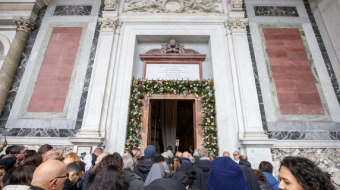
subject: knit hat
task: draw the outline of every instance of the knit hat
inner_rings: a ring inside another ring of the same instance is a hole
[[[153,158],[155,154],[156,150],[155,152],[155,147],[152,145],[148,145],[144,151],[144,156],[147,158]]]
[[[237,189],[238,190],[249,190],[249,186],[247,181],[244,176],[242,168],[229,157],[220,157],[213,160],[210,164],[210,169],[211,169],[209,177],[207,183],[207,190],[214,190],[218,189],[231,190]]]

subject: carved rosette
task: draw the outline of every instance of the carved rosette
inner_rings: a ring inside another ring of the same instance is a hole
[[[111,11],[115,10],[116,6],[116,0],[105,0],[104,3],[105,7],[104,5],[104,11]]]
[[[242,0],[230,0],[230,7],[231,11],[243,11],[243,6],[242,8],[243,2]]]
[[[231,18],[227,20],[225,24],[229,27],[232,32],[246,32],[246,27],[248,24],[248,18]]]
[[[17,27],[16,30],[18,31],[22,31],[28,34],[30,34],[34,27],[35,23],[35,22],[30,19],[26,19],[21,17],[22,18],[14,18],[14,21],[13,21]]]
[[[119,24],[119,21],[117,20],[112,20],[108,18],[106,19],[101,18],[100,20],[99,18],[100,31],[111,31],[115,32],[116,29]]]

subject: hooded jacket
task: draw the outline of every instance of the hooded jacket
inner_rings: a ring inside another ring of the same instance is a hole
[[[261,190],[259,182],[255,174],[252,172],[251,165],[248,161],[244,159],[240,159],[239,164],[243,170],[244,175],[248,182],[251,190]]]
[[[208,180],[207,183],[207,190],[249,190],[249,186],[248,183],[243,174],[242,168],[236,163],[228,157],[219,157],[212,161],[210,165],[211,169],[210,175]]]
[[[198,167],[202,170],[204,174],[204,178],[205,182],[207,181],[210,173],[210,160],[201,160],[201,159],[196,162],[196,163]]]
[[[145,181],[147,177],[148,173],[149,173],[151,168],[154,163],[152,159],[150,158],[146,158],[138,163],[134,169],[134,173],[135,173],[143,179],[143,181]]]
[[[142,189],[144,185],[142,179],[138,179],[133,172],[129,169],[123,169],[124,178],[125,184],[124,190],[140,190]]]

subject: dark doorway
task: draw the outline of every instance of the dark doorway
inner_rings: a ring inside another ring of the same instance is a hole
[[[176,137],[180,142],[178,149],[178,151],[189,151],[194,148],[194,107],[193,109],[194,104],[194,100],[150,100],[150,116],[148,134],[148,144],[152,144],[156,147],[156,151],[160,153],[166,151],[164,146],[163,137],[168,138],[169,134],[163,133],[164,127],[169,127],[164,123],[166,112],[170,110],[164,105],[175,103],[177,108],[176,119],[175,123],[176,125]],[[174,145],[172,150],[177,151]],[[175,144],[175,142],[172,143]]]

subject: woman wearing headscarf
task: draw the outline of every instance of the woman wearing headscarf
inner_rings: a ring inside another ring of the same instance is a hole
[[[164,177],[164,167],[163,165],[159,163],[154,163],[156,164],[153,164],[147,177],[144,183],[144,186],[146,186],[153,182],[153,181]]]

